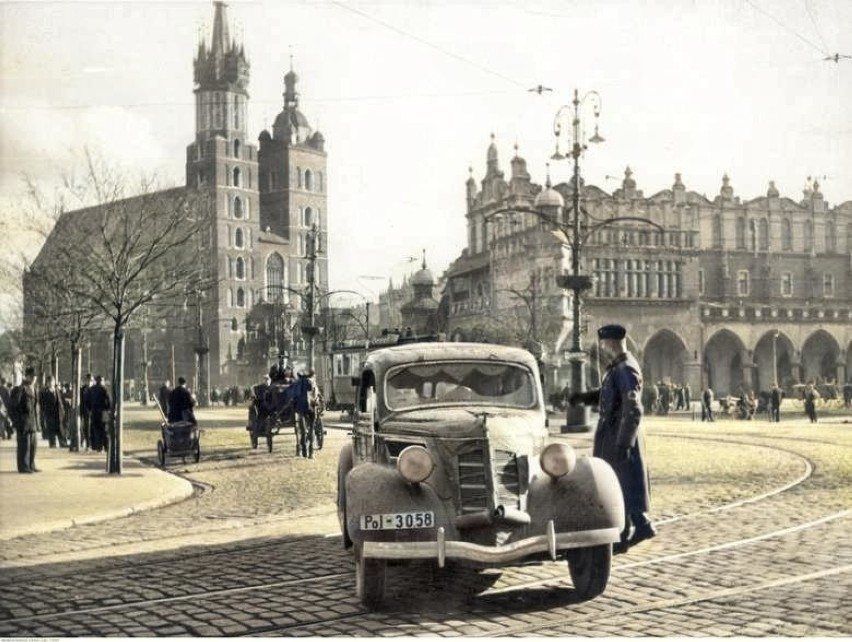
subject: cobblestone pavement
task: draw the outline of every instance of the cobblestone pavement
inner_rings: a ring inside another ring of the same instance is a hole
[[[387,607],[376,613],[365,612],[354,596],[353,563],[339,540],[332,496],[287,498],[288,478],[305,466],[324,466],[334,475],[336,453],[346,433],[330,429],[325,448],[316,460],[299,460],[278,452],[223,453],[177,469],[198,484],[201,491],[189,501],[116,520],[3,542],[0,614],[0,636],[379,636],[420,635],[443,636],[852,636],[852,553],[848,477],[837,476],[849,456],[849,438],[829,456],[817,433],[808,438],[779,437],[758,424],[746,434],[710,436],[687,430],[670,431],[663,423],[650,431],[654,438],[672,441],[719,439],[730,442],[730,457],[754,448],[775,453],[781,463],[763,477],[731,478],[731,492],[722,497],[708,496],[699,478],[684,470],[684,483],[694,487],[695,507],[672,511],[659,519],[659,536],[616,558],[606,594],[589,602],[577,601],[564,563],[553,562],[478,572],[457,568],[437,569],[426,563],[388,568]],[[569,437],[581,452],[588,449],[588,435]],[[713,464],[724,471],[724,460]]]

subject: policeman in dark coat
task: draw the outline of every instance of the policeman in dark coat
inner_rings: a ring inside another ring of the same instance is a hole
[[[193,409],[196,403],[194,398],[186,386],[186,381],[184,377],[178,377],[178,386],[173,389],[169,397],[168,408],[168,421],[171,423],[182,421],[189,421],[196,424]]]
[[[642,407],[641,403],[642,377],[640,365],[636,359],[626,348],[626,329],[619,325],[605,325],[598,330],[601,354],[611,359],[607,367],[600,390],[572,394],[571,404],[599,405],[599,419],[594,438],[593,455],[607,461],[615,471],[622,489],[627,517],[621,543],[615,547],[615,552],[624,552],[629,547],[655,536],[656,532],[647,515],[650,508],[649,480],[645,462],[643,438],[641,431]],[[629,535],[631,522],[633,526],[633,534]]]

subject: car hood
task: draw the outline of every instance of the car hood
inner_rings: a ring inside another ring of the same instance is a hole
[[[547,435],[544,414],[536,411],[482,406],[474,409],[460,408],[431,408],[397,412],[387,416],[380,426],[380,432],[387,435],[419,437],[447,440],[489,439],[494,447],[512,451],[527,451],[530,446],[531,436],[533,442],[539,442]]]

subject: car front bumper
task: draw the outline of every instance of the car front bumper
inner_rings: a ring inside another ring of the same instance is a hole
[[[558,551],[569,549],[601,545],[620,541],[620,530],[615,527],[574,532],[556,533],[553,521],[549,521],[545,534],[530,537],[501,546],[489,546],[454,540],[447,541],[444,527],[437,528],[437,538],[433,541],[411,542],[385,542],[363,541],[363,557],[381,559],[436,559],[440,567],[444,566],[446,559],[460,559],[489,564],[509,563],[539,553],[548,553],[552,560],[556,560]]]

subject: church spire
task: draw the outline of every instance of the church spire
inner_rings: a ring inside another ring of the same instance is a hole
[[[227,6],[224,1],[216,1],[214,4],[215,9],[213,30],[211,48],[213,56],[221,59],[229,49],[230,42],[229,31],[226,12]]]

